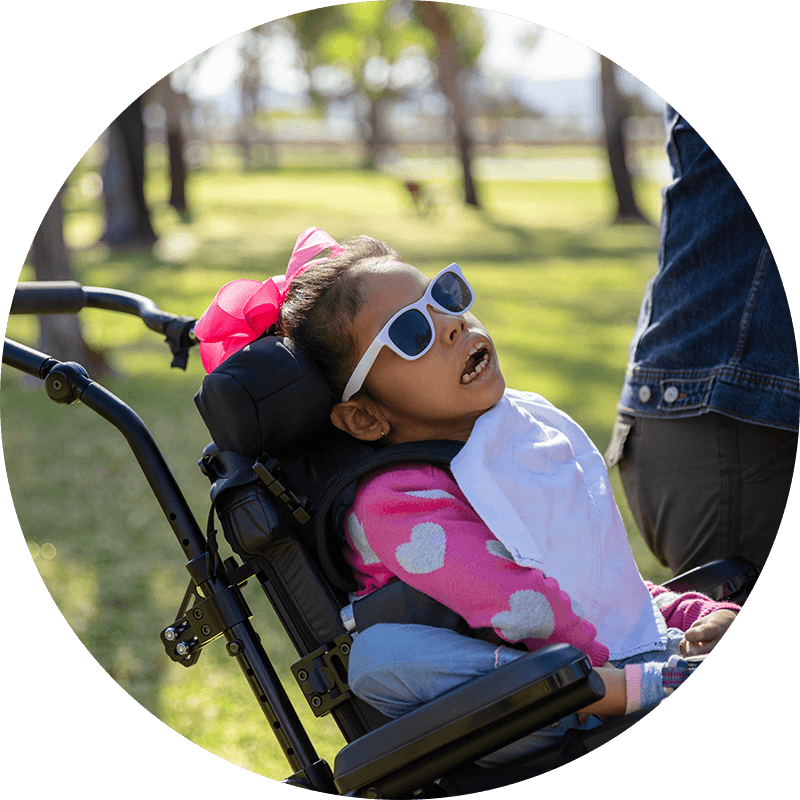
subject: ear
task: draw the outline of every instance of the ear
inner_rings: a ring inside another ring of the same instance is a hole
[[[362,400],[350,400],[336,404],[331,411],[330,418],[334,425],[357,439],[364,441],[376,441],[384,437],[389,430],[389,426],[376,409],[370,407]]]

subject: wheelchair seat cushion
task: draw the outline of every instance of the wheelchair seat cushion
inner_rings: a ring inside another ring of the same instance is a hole
[[[231,356],[205,378],[195,398],[196,405],[218,449],[222,451],[232,451],[255,459],[264,453],[276,456],[300,451],[311,436],[318,446],[321,439],[331,435],[330,410],[334,401],[318,368],[285,337],[267,336],[254,342]]]

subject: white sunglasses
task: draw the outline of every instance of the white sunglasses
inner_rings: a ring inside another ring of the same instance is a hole
[[[461,315],[467,312],[474,302],[474,293],[457,264],[453,263],[439,273],[431,282],[420,300],[405,307],[393,315],[374,339],[354,370],[343,392],[342,402],[347,401],[360,390],[382,347],[386,346],[406,360],[416,360],[428,352],[434,342],[435,326],[427,306],[452,315]]]

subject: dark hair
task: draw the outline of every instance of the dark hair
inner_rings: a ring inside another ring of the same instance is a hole
[[[336,401],[340,399],[353,367],[355,344],[352,327],[353,321],[363,306],[359,278],[356,268],[371,263],[380,263],[384,261],[404,261],[398,252],[380,241],[364,235],[342,243],[343,253],[311,264],[303,273],[293,280],[281,310],[278,327],[302,352],[313,360],[320,369]]]

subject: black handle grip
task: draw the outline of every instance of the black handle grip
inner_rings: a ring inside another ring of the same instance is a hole
[[[40,281],[32,282],[18,283],[12,301],[10,314],[35,314],[76,313],[86,306],[86,294],[82,286],[74,281]]]

